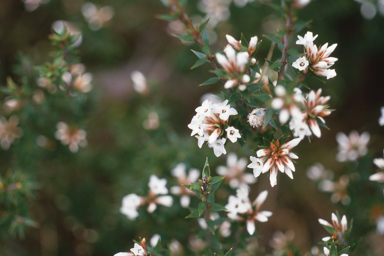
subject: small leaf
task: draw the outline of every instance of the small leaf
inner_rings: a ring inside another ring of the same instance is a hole
[[[193,39],[194,39],[192,35],[181,35],[173,34],[181,40],[184,41],[193,41]]]
[[[297,50],[293,48],[292,48],[288,50],[287,53],[293,56],[298,57],[300,57],[304,54],[299,54]]]
[[[214,235],[215,235],[214,222],[211,220],[207,220],[206,222],[209,229],[212,233]]]
[[[226,72],[222,69],[215,69],[217,70],[213,70],[212,73],[216,74],[218,77],[223,78],[226,74]]]
[[[193,69],[202,65],[209,62],[208,60],[204,58],[205,59],[198,59],[195,63],[191,68],[192,69]]]
[[[198,213],[199,217],[202,215],[205,210],[207,206],[207,203],[200,202],[198,206]]]
[[[233,93],[230,97],[228,101],[228,105],[229,104],[233,103],[241,99],[241,95],[237,93]]]
[[[199,30],[200,32],[205,30],[208,23],[209,22],[209,18],[199,26]]]
[[[217,77],[213,77],[209,79],[203,83],[198,86],[200,86],[212,84],[217,83],[220,79]]]
[[[270,121],[275,113],[275,110],[271,109],[273,108],[268,108],[266,111],[264,118],[264,122],[263,127],[265,127]]]
[[[211,53],[209,46],[210,45],[205,45],[202,47],[202,51],[208,55],[212,54]]]
[[[273,42],[277,43],[281,43],[281,39],[279,37],[272,35],[264,35],[264,37],[265,37]]]
[[[206,176],[208,177],[212,176],[210,174],[210,169],[208,159],[208,158],[207,156],[202,173],[202,177]]]
[[[320,126],[329,130],[330,130],[326,125],[320,118],[316,117],[316,120],[319,125]]]
[[[219,187],[221,183],[223,180],[222,178],[220,181],[215,183],[211,185],[211,191],[210,189],[211,194],[215,192]]]
[[[211,181],[209,183],[210,185],[214,184],[223,180],[225,178],[222,176],[215,176],[213,177],[212,177]]]
[[[283,6],[282,8],[281,6],[276,4],[270,3],[269,6],[271,7],[275,10],[279,12],[285,13],[284,12]]]
[[[187,216],[185,217],[187,218],[198,218],[199,216],[198,210],[194,210]]]
[[[287,61],[288,63],[292,63],[296,61],[299,57],[294,56],[290,56],[287,58]]]
[[[211,210],[214,211],[225,211],[226,209],[225,207],[219,204],[215,203],[214,203],[212,204],[211,205]]]
[[[350,246],[347,247],[338,252],[339,256],[340,255],[344,253],[348,253]]]
[[[335,245],[333,242],[330,249],[330,256],[338,256],[337,250]]]
[[[323,225],[321,224],[326,230],[328,233],[333,234],[337,231],[333,228],[326,225]]]
[[[251,84],[247,86],[247,88],[249,91],[253,91],[260,88],[260,87],[264,85],[264,83],[253,83],[255,84]]]
[[[209,38],[208,33],[206,29],[204,29],[202,37],[202,40],[205,45],[209,45]]]
[[[259,94],[255,94],[254,93],[253,98],[257,98],[256,99],[265,103],[270,102],[271,100],[271,98],[267,93],[263,92]]]
[[[224,255],[225,256],[231,256],[232,254],[232,248]]]
[[[258,108],[259,106],[252,100],[248,101],[250,102],[245,101],[246,104],[254,108]]]
[[[279,61],[277,61],[275,62],[271,65],[268,67],[271,69],[276,70],[284,64]]]
[[[156,18],[162,20],[174,20],[178,19],[173,15],[169,14],[164,14],[160,15],[156,15]]]
[[[191,49],[192,52],[200,59],[206,58],[207,55],[205,54]]]
[[[311,21],[308,21],[298,20],[293,24],[295,24],[294,31],[296,33],[300,32],[303,29],[308,26]]]

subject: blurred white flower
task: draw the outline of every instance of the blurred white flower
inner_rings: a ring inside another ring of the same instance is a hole
[[[55,134],[55,138],[61,141],[63,145],[68,145],[70,150],[72,153],[76,153],[78,151],[79,147],[79,146],[83,147],[87,146],[86,133],[84,130],[76,128],[78,127],[76,126],[69,126],[65,123],[60,121],[57,125],[57,130]]]
[[[277,255],[281,255],[287,250],[289,245],[292,243],[295,236],[295,234],[293,230],[287,230],[285,234],[284,233],[280,231],[276,231],[273,235],[272,238],[269,243],[270,245],[274,250],[274,254]]]
[[[159,126],[160,123],[158,115],[155,111],[150,111],[148,115],[148,119],[144,120],[143,125],[143,127],[147,130],[156,130]]]
[[[144,201],[145,200],[141,197],[135,194],[130,194],[123,197],[122,201],[122,205],[120,209],[120,212],[125,215],[131,220],[133,220],[137,218],[139,214],[137,210],[137,209]]]
[[[370,136],[368,132],[364,132],[359,137],[358,131],[352,131],[348,136],[340,132],[336,135],[336,139],[339,145],[339,151],[336,157],[337,161],[341,162],[354,161],[358,159],[358,157],[365,155],[368,151],[367,149],[367,145],[370,139]]]
[[[376,173],[370,176],[368,180],[380,182],[384,182],[384,158],[375,158],[373,161],[376,166],[381,169],[381,172]],[[383,151],[383,156],[384,154],[384,149]]]
[[[247,160],[244,158],[238,159],[235,153],[229,153],[227,157],[227,166],[218,166],[216,170],[217,174],[222,175],[220,176],[225,176],[225,180],[229,185],[232,188],[238,188],[244,186],[248,186],[248,184],[252,184],[256,182],[256,181],[255,177],[251,174],[245,172],[245,169],[247,165]]]
[[[279,116],[279,120],[282,124],[288,121],[291,116],[295,118],[302,118],[301,110],[300,109],[298,105],[298,103],[302,102],[304,99],[301,90],[297,89],[292,94],[288,94],[286,91],[285,87],[281,85],[276,85],[275,90],[276,97],[272,99],[271,103],[271,107],[276,110],[280,110]]]
[[[342,175],[339,180],[335,182],[328,180],[324,180],[319,183],[319,186],[320,190],[327,192],[332,192],[331,201],[334,203],[338,203],[340,200],[342,204],[347,205],[350,203],[351,199],[348,195],[347,193],[347,189],[349,182],[349,177],[346,175]]]
[[[323,226],[325,226],[332,229],[325,229],[333,236],[328,236],[321,239],[325,242],[331,239],[334,240],[338,239],[342,241],[344,241],[343,237],[344,233],[348,228],[347,222],[347,218],[344,214],[341,220],[335,215],[337,214],[332,213],[332,224],[320,218],[319,217],[318,222]]]
[[[131,74],[131,78],[133,82],[133,86],[134,90],[140,94],[146,95],[149,93],[149,89],[147,83],[147,81],[144,75],[139,71],[133,71]]]
[[[156,246],[161,239],[160,235],[158,234],[154,234],[150,240],[150,244],[152,247],[156,247]]]
[[[311,0],[293,0],[293,9],[301,9],[310,3]]]
[[[21,128],[17,127],[19,120],[17,116],[13,115],[8,120],[4,117],[0,115],[0,145],[3,150],[8,150],[10,146],[14,141],[15,139],[20,138],[23,134],[23,132]]]
[[[326,170],[322,164],[318,163],[316,163],[308,168],[306,173],[308,178],[312,179],[310,180],[318,181],[326,179],[328,180],[332,180],[333,178],[333,172],[329,170]]]
[[[167,181],[164,177],[164,179],[160,179],[155,175],[151,175],[150,178],[148,185],[152,193],[156,194],[154,195],[164,194],[168,194],[168,190],[166,187]]]
[[[170,190],[172,194],[180,196],[180,203],[183,208],[187,208],[189,206],[190,202],[190,197],[194,195],[194,192],[191,191],[184,186],[182,185],[189,185],[197,181],[200,175],[200,171],[196,169],[190,169],[188,175],[188,177],[186,173],[186,167],[184,163],[179,163],[171,172],[172,176],[176,177],[178,181],[178,185],[176,186],[171,187]]]
[[[255,0],[233,0],[236,6],[240,7],[240,8],[244,7],[247,3],[253,2]]]
[[[48,3],[51,0],[23,0],[25,7],[26,10],[30,12],[31,12],[37,9],[40,5]]]
[[[210,18],[209,22],[211,27],[216,27],[216,26],[219,22],[226,21],[230,16],[229,6],[231,2],[231,0],[201,0],[198,5],[199,8],[202,12],[207,14],[205,19]]]
[[[81,30],[76,27],[73,23],[67,21],[61,20],[56,20],[52,25],[52,29],[58,33],[62,33],[65,28],[67,32],[67,33],[73,36],[79,36],[75,43],[72,44],[73,47],[77,47],[81,45],[82,41],[82,35]]]
[[[98,30],[103,27],[105,23],[112,19],[114,15],[114,9],[110,6],[105,6],[100,8],[93,4],[89,2],[85,2],[87,3],[84,3],[81,9],[82,13],[84,17],[87,21],[91,30]]]
[[[377,11],[376,7],[372,2],[364,1],[361,6],[360,10],[361,14],[365,19],[369,20],[373,19],[376,15]]]
[[[378,234],[383,235],[384,233],[384,216],[380,216],[376,221],[377,229],[376,229]]]
[[[379,124],[380,126],[384,126],[384,107],[381,107],[381,117],[379,119]]]

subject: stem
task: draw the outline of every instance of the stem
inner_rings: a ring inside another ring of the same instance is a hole
[[[268,61],[265,61],[263,66],[262,69],[261,74],[260,81],[263,81],[263,79],[265,75],[268,68]],[[275,44],[275,42],[272,42],[271,46],[268,53],[266,60],[271,60]]]
[[[287,10],[287,16],[285,25],[286,33],[283,38],[283,45],[282,58],[281,63],[283,64],[278,72],[278,77],[277,81],[282,80],[283,78],[284,73],[284,69],[287,63],[287,59],[288,41],[290,34],[291,36],[292,30],[292,21],[291,10]]]

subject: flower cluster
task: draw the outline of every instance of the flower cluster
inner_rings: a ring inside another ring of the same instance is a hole
[[[144,205],[148,205],[147,210],[150,214],[157,209],[157,205],[163,205],[167,207],[172,206],[173,202],[173,198],[168,195],[168,190],[166,187],[167,179],[159,179],[156,175],[151,175],[148,185],[149,187],[148,197],[141,197],[133,193],[126,196],[122,199],[122,207],[120,208],[120,212],[126,215],[129,219],[134,220],[139,214],[137,210],[140,206]]]
[[[208,146],[214,150],[214,153],[217,157],[223,154],[227,154],[224,145],[227,139],[234,143],[239,138],[241,138],[239,131],[233,127],[228,125],[230,115],[238,115],[237,111],[228,104],[228,99],[221,103],[213,103],[209,100],[205,100],[200,107],[196,108],[197,114],[193,117],[191,122],[188,126],[192,131],[191,136],[196,135],[198,142],[198,146],[201,148],[204,142],[208,141]],[[226,138],[223,135],[225,130]]]
[[[308,31],[304,36],[305,37],[299,36],[296,42],[297,45],[303,45],[306,54],[302,57],[297,59],[292,65],[292,66],[300,71],[305,75],[311,72],[315,75],[325,77],[328,79],[335,77],[336,73],[334,69],[329,69],[338,59],[334,57],[330,57],[330,55],[336,48],[337,44],[334,44],[328,47],[328,43],[324,44],[323,46],[318,48],[313,42],[317,37],[319,35],[313,36],[313,33]]]
[[[86,135],[85,131],[74,126],[71,127],[67,125],[67,124],[63,122],[59,122],[57,125],[57,130],[55,134],[56,139],[60,140],[61,141],[63,145],[68,145],[70,150],[72,153],[76,153],[78,151],[79,147],[79,146],[84,147],[87,145]]]
[[[280,110],[279,116],[279,120],[282,125],[287,122],[291,116],[298,119],[303,119],[300,108],[299,103],[304,101],[304,99],[301,90],[295,88],[293,95],[288,93],[283,85],[279,85],[275,87],[275,91],[276,97],[272,99],[271,103],[271,107],[276,110]]]
[[[339,145],[339,151],[336,157],[337,161],[341,162],[354,161],[358,159],[358,157],[365,155],[368,151],[367,149],[367,145],[370,139],[370,136],[368,132],[363,132],[360,137],[357,131],[352,131],[348,136],[345,134],[340,132],[336,135],[336,139]]]
[[[331,112],[328,108],[328,105],[326,105],[330,98],[330,96],[325,97],[321,95],[322,90],[320,89],[316,91],[311,90],[305,98],[303,97],[300,102],[304,109],[301,113],[301,115],[294,115],[289,124],[290,130],[294,131],[293,136],[302,139],[306,136],[309,136],[313,134],[317,137],[321,138],[321,131],[317,119],[320,119],[321,122],[325,123],[323,117],[331,114]]]
[[[87,93],[91,91],[92,87],[91,83],[92,79],[92,74],[90,73],[85,73],[85,66],[80,63],[72,65],[69,69],[69,71],[63,73],[62,78],[68,87],[72,86],[79,91],[83,93]]]
[[[322,180],[319,184],[319,189],[325,192],[330,192],[332,193],[331,200],[334,204],[340,202],[345,205],[347,205],[351,202],[351,198],[349,196],[347,192],[347,188],[349,183],[349,179],[348,175],[342,175],[339,179],[339,180],[335,182],[327,179]]]
[[[350,231],[349,227],[348,229],[347,219],[345,215],[344,214],[340,221],[340,219],[336,214],[332,213],[332,224],[320,218],[318,220],[321,225],[331,234],[331,236],[327,236],[321,239],[324,241],[329,241],[330,239],[335,240],[342,242],[344,241],[347,235],[345,232],[348,230]]]
[[[247,167],[254,169],[254,174],[256,178],[262,173],[264,173],[270,170],[270,183],[273,188],[277,183],[277,171],[288,174],[286,175],[292,179],[294,178],[292,172],[296,171],[294,165],[291,159],[298,159],[298,156],[291,152],[290,152],[300,141],[300,139],[294,139],[281,145],[278,139],[274,142],[270,142],[270,148],[261,149],[256,152],[257,158],[251,156],[252,163]]]
[[[250,57],[256,50],[258,38],[257,36],[252,37],[250,41],[246,52],[241,51],[241,42],[229,35],[226,35],[229,45],[226,46],[224,50],[225,55],[220,53],[216,53],[216,59],[226,73],[228,78],[223,88],[229,89],[235,86],[239,85],[239,89],[243,91],[246,89],[246,85],[251,82],[251,78],[247,73],[247,65],[256,63],[256,59],[252,58],[250,61]]]
[[[255,221],[266,222],[273,212],[267,211],[259,211],[266,198],[268,194],[268,191],[262,191],[252,204],[249,198],[249,191],[247,187],[243,187],[236,190],[236,196],[230,195],[228,199],[228,204],[225,206],[227,210],[228,214],[228,218],[237,221],[244,222],[245,220],[246,224],[247,230],[250,235],[253,235],[256,229],[255,225]]]
[[[83,5],[81,10],[84,17],[88,23],[90,28],[91,29],[96,31],[103,27],[105,23],[112,19],[114,15],[114,9],[110,6],[106,6],[99,8],[95,5],[91,3],[88,2]]]
[[[253,109],[251,113],[248,114],[248,123],[249,123],[251,127],[255,128],[263,126],[264,122],[264,118],[266,109],[264,108],[255,108],[257,109]]]

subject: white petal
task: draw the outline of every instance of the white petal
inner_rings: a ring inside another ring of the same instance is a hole
[[[248,219],[246,223],[247,227],[247,230],[250,235],[253,235],[255,231],[256,227],[255,229],[255,224],[254,220],[250,219]]]

